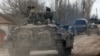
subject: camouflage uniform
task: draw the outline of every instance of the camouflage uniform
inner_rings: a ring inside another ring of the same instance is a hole
[[[28,16],[26,17],[28,17],[27,22],[30,24],[35,24],[36,23],[37,13],[36,15],[34,8],[36,7],[32,6],[29,6],[27,12]]]
[[[47,6],[46,11],[44,14],[44,18],[47,24],[52,23],[53,15],[50,8],[48,8]]]

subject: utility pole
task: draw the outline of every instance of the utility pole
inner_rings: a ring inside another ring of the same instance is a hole
[[[30,6],[32,6],[32,0],[29,1]]]
[[[55,0],[55,11],[58,7],[58,0]]]
[[[85,2],[86,1],[82,0],[82,13],[83,15],[81,16],[85,17]]]
[[[98,9],[96,7],[96,18],[98,18]]]
[[[67,0],[69,6],[69,2],[71,1]]]
[[[55,15],[57,20],[60,21],[59,19],[58,12],[59,0],[55,0],[55,12],[56,10]]]

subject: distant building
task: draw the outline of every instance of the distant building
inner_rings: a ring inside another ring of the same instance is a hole
[[[0,14],[0,45],[1,47],[4,43],[4,41],[7,37],[9,32],[9,25],[15,25],[17,23],[15,22],[14,22],[13,18],[6,16],[2,14]]]

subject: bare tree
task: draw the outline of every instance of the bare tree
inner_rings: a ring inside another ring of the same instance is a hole
[[[70,0],[55,0],[55,10],[56,10],[55,14],[55,18],[62,24],[71,24],[71,21],[72,23],[75,19],[80,17],[81,15],[80,16],[80,11],[76,3],[72,5],[69,1]]]
[[[55,0],[55,12],[56,10],[55,14],[55,18],[60,22],[64,24],[68,24],[72,23],[75,19],[83,17],[84,18],[89,19],[90,17],[91,8],[95,0],[80,0],[80,4],[79,2],[78,4],[79,0],[76,0],[76,3],[72,4],[71,5],[70,0]]]
[[[7,15],[14,17],[14,20],[16,20],[21,24],[23,24],[25,22],[25,18],[26,18],[28,14],[27,13],[27,7],[30,6],[35,6],[35,11],[36,13],[40,11],[41,9],[41,12],[44,8],[44,4],[41,3],[40,5],[38,2],[38,0],[4,0],[4,3],[0,5],[0,8],[6,16]]]
[[[90,14],[92,6],[95,1],[96,0],[82,0],[82,8],[81,6],[82,9],[83,17],[87,19],[91,18],[90,17]]]
[[[8,14],[9,13],[13,15],[19,14],[24,15],[26,14],[27,8],[29,6],[35,6],[36,7],[35,11],[37,12],[38,11],[43,10],[44,5],[43,4],[39,4],[38,1],[39,0],[5,0],[5,1],[0,7],[5,14]]]

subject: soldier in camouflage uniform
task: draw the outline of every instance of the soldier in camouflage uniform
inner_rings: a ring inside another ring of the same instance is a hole
[[[52,23],[53,15],[50,8],[48,8],[47,6],[46,11],[44,14],[44,18],[46,22],[46,24],[48,24]]]
[[[29,6],[27,11],[28,17],[27,21],[29,25],[30,24],[33,23],[31,24],[36,24],[37,14],[36,14],[34,9],[36,8],[33,6]]]

